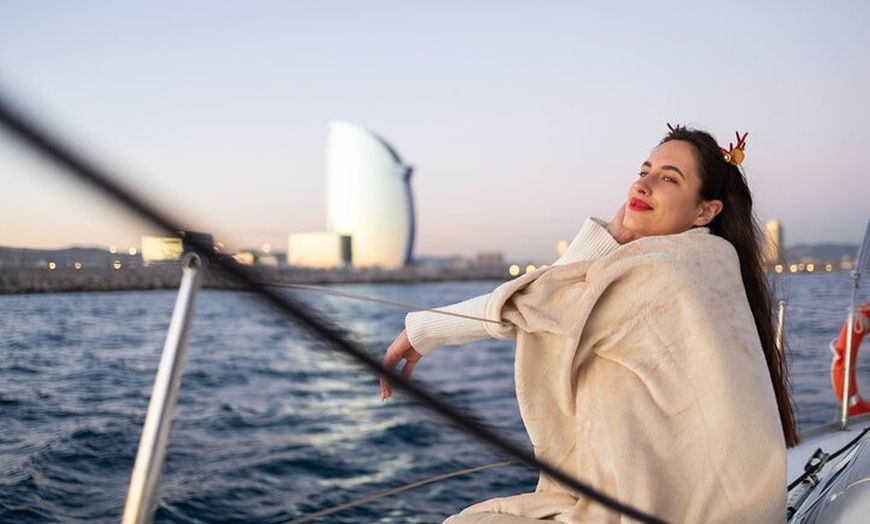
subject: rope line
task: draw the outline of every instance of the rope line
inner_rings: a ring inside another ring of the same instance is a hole
[[[846,450],[850,448],[863,438],[866,433],[870,431],[870,427],[865,427],[856,437],[827,457],[824,464],[820,465],[821,466],[828,463],[836,458]],[[807,478],[819,471],[816,469],[807,469],[807,470],[787,486],[787,491],[791,491]]]
[[[300,518],[285,522],[284,524],[299,524],[310,521],[357,506],[432,483],[463,475],[515,464],[512,460],[502,462],[468,468],[427,478],[375,494],[363,497],[329,508],[308,514]]]
[[[394,370],[388,370],[363,350],[361,346],[344,338],[337,330],[308,312],[298,302],[282,296],[250,275],[246,269],[230,258],[218,255],[210,245],[197,238],[183,241],[213,266],[251,291],[260,295],[265,301],[332,345],[335,349],[352,357],[374,374],[386,376],[398,387],[432,410],[480,440],[500,450],[520,463],[543,474],[616,512],[641,522],[660,524],[664,521],[617,500],[568,475],[560,469],[539,460],[527,450],[504,438],[482,424],[461,413],[417,383],[404,378]],[[23,142],[61,166],[81,180],[95,187],[168,234],[178,236],[185,229],[124,189],[103,172],[72,152],[16,111],[0,96],[0,122]]]
[[[340,291],[324,286],[284,283],[280,283],[272,281],[262,281],[263,284],[272,287],[280,287],[304,290],[316,291],[325,294],[366,302],[376,303],[399,308],[409,311],[423,311],[477,321],[502,325],[507,325],[507,323],[502,321],[484,318],[458,313],[451,312],[429,307],[374,297],[355,294]]]

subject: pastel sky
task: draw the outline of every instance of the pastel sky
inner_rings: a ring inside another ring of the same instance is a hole
[[[412,182],[418,211],[416,255],[445,255],[500,251],[510,258],[552,258],[557,241],[571,238],[587,215],[611,218],[652,147],[664,136],[667,121],[709,130],[726,146],[736,131],[749,131],[745,166],[761,221],[776,217],[783,223],[787,246],[803,242],[860,242],[868,219],[870,158],[870,38],[867,34],[870,6],[866,1],[671,2],[423,1],[205,1],[129,3],[0,0],[0,93],[188,228],[210,232],[231,249],[258,248],[265,243],[284,251],[289,233],[325,229],[324,167],[327,125],[337,119],[361,125],[384,137],[415,170]],[[0,129],[0,245],[22,247],[137,246],[141,235],[156,232],[20,145],[8,132]]]

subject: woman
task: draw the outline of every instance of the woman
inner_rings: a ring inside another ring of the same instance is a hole
[[[753,217],[751,195],[742,173],[708,133],[677,126],[652,151],[629,190],[627,200],[610,223],[588,219],[564,255],[553,264],[501,285],[492,293],[441,309],[502,322],[496,323],[419,311],[406,316],[406,328],[388,348],[383,364],[391,370],[404,360],[403,375],[408,377],[421,357],[441,346],[461,344],[489,337],[517,339],[516,386],[518,401],[536,456],[624,503],[669,522],[783,522],[785,514],[785,447],[798,441],[786,387],[784,359],[775,346],[770,297],[762,272],[758,231]],[[580,496],[542,474],[535,492],[481,502],[446,520],[450,523],[620,522],[620,516]],[[390,385],[382,379],[382,397],[390,397]]]

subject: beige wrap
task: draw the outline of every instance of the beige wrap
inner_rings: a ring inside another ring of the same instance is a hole
[[[625,245],[599,260],[545,268],[502,285],[487,299],[486,318],[503,318],[513,326],[486,325],[494,338],[517,338],[516,389],[521,413],[537,456],[587,484],[635,508],[672,523],[769,523],[785,521],[785,446],[773,392],[753,320],[742,285],[736,253],[726,240],[696,230],[678,235],[644,238]],[[449,524],[533,522],[542,518],[571,524],[628,521],[542,476],[534,493],[489,500],[470,507],[448,520]]]

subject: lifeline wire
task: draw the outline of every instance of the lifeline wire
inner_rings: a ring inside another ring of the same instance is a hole
[[[509,460],[501,462],[459,470],[431,477],[372,495],[363,497],[329,508],[305,515],[305,516],[283,523],[286,524],[299,524],[311,521],[321,517],[348,509],[382,498],[420,487],[427,484],[447,479],[466,474],[475,473],[489,469],[511,465],[515,461]]]
[[[308,285],[287,283],[282,283],[271,281],[260,281],[265,285],[273,287],[282,287],[294,289],[317,291],[317,292],[360,301],[383,304],[399,308],[410,311],[425,311],[450,316],[489,323],[493,323],[501,325],[507,325],[506,322],[446,311],[408,303],[343,292],[323,286]]]
[[[356,344],[342,337],[338,332],[307,312],[296,302],[280,295],[248,274],[246,270],[230,258],[218,255],[210,245],[198,239],[184,239],[199,255],[250,290],[257,293],[272,305],[330,343],[337,349],[353,357],[376,375],[383,375],[417,400],[484,442],[488,443],[530,468],[541,472],[612,510],[638,521],[657,524],[665,522],[595,490],[549,464],[541,461],[528,451],[505,439],[488,428],[460,413],[419,385],[404,378],[396,370],[388,370]],[[111,180],[107,175],[75,154],[14,110],[0,95],[0,122],[20,139],[78,177],[101,190],[111,198],[123,204],[142,218],[175,237],[185,229],[161,214]]]
[[[824,464],[828,463],[850,448],[863,438],[866,433],[870,431],[870,427],[865,427],[856,437],[827,457]],[[799,485],[804,480],[818,471],[818,469],[809,468],[807,464],[804,473],[787,486],[787,491],[790,491]]]

